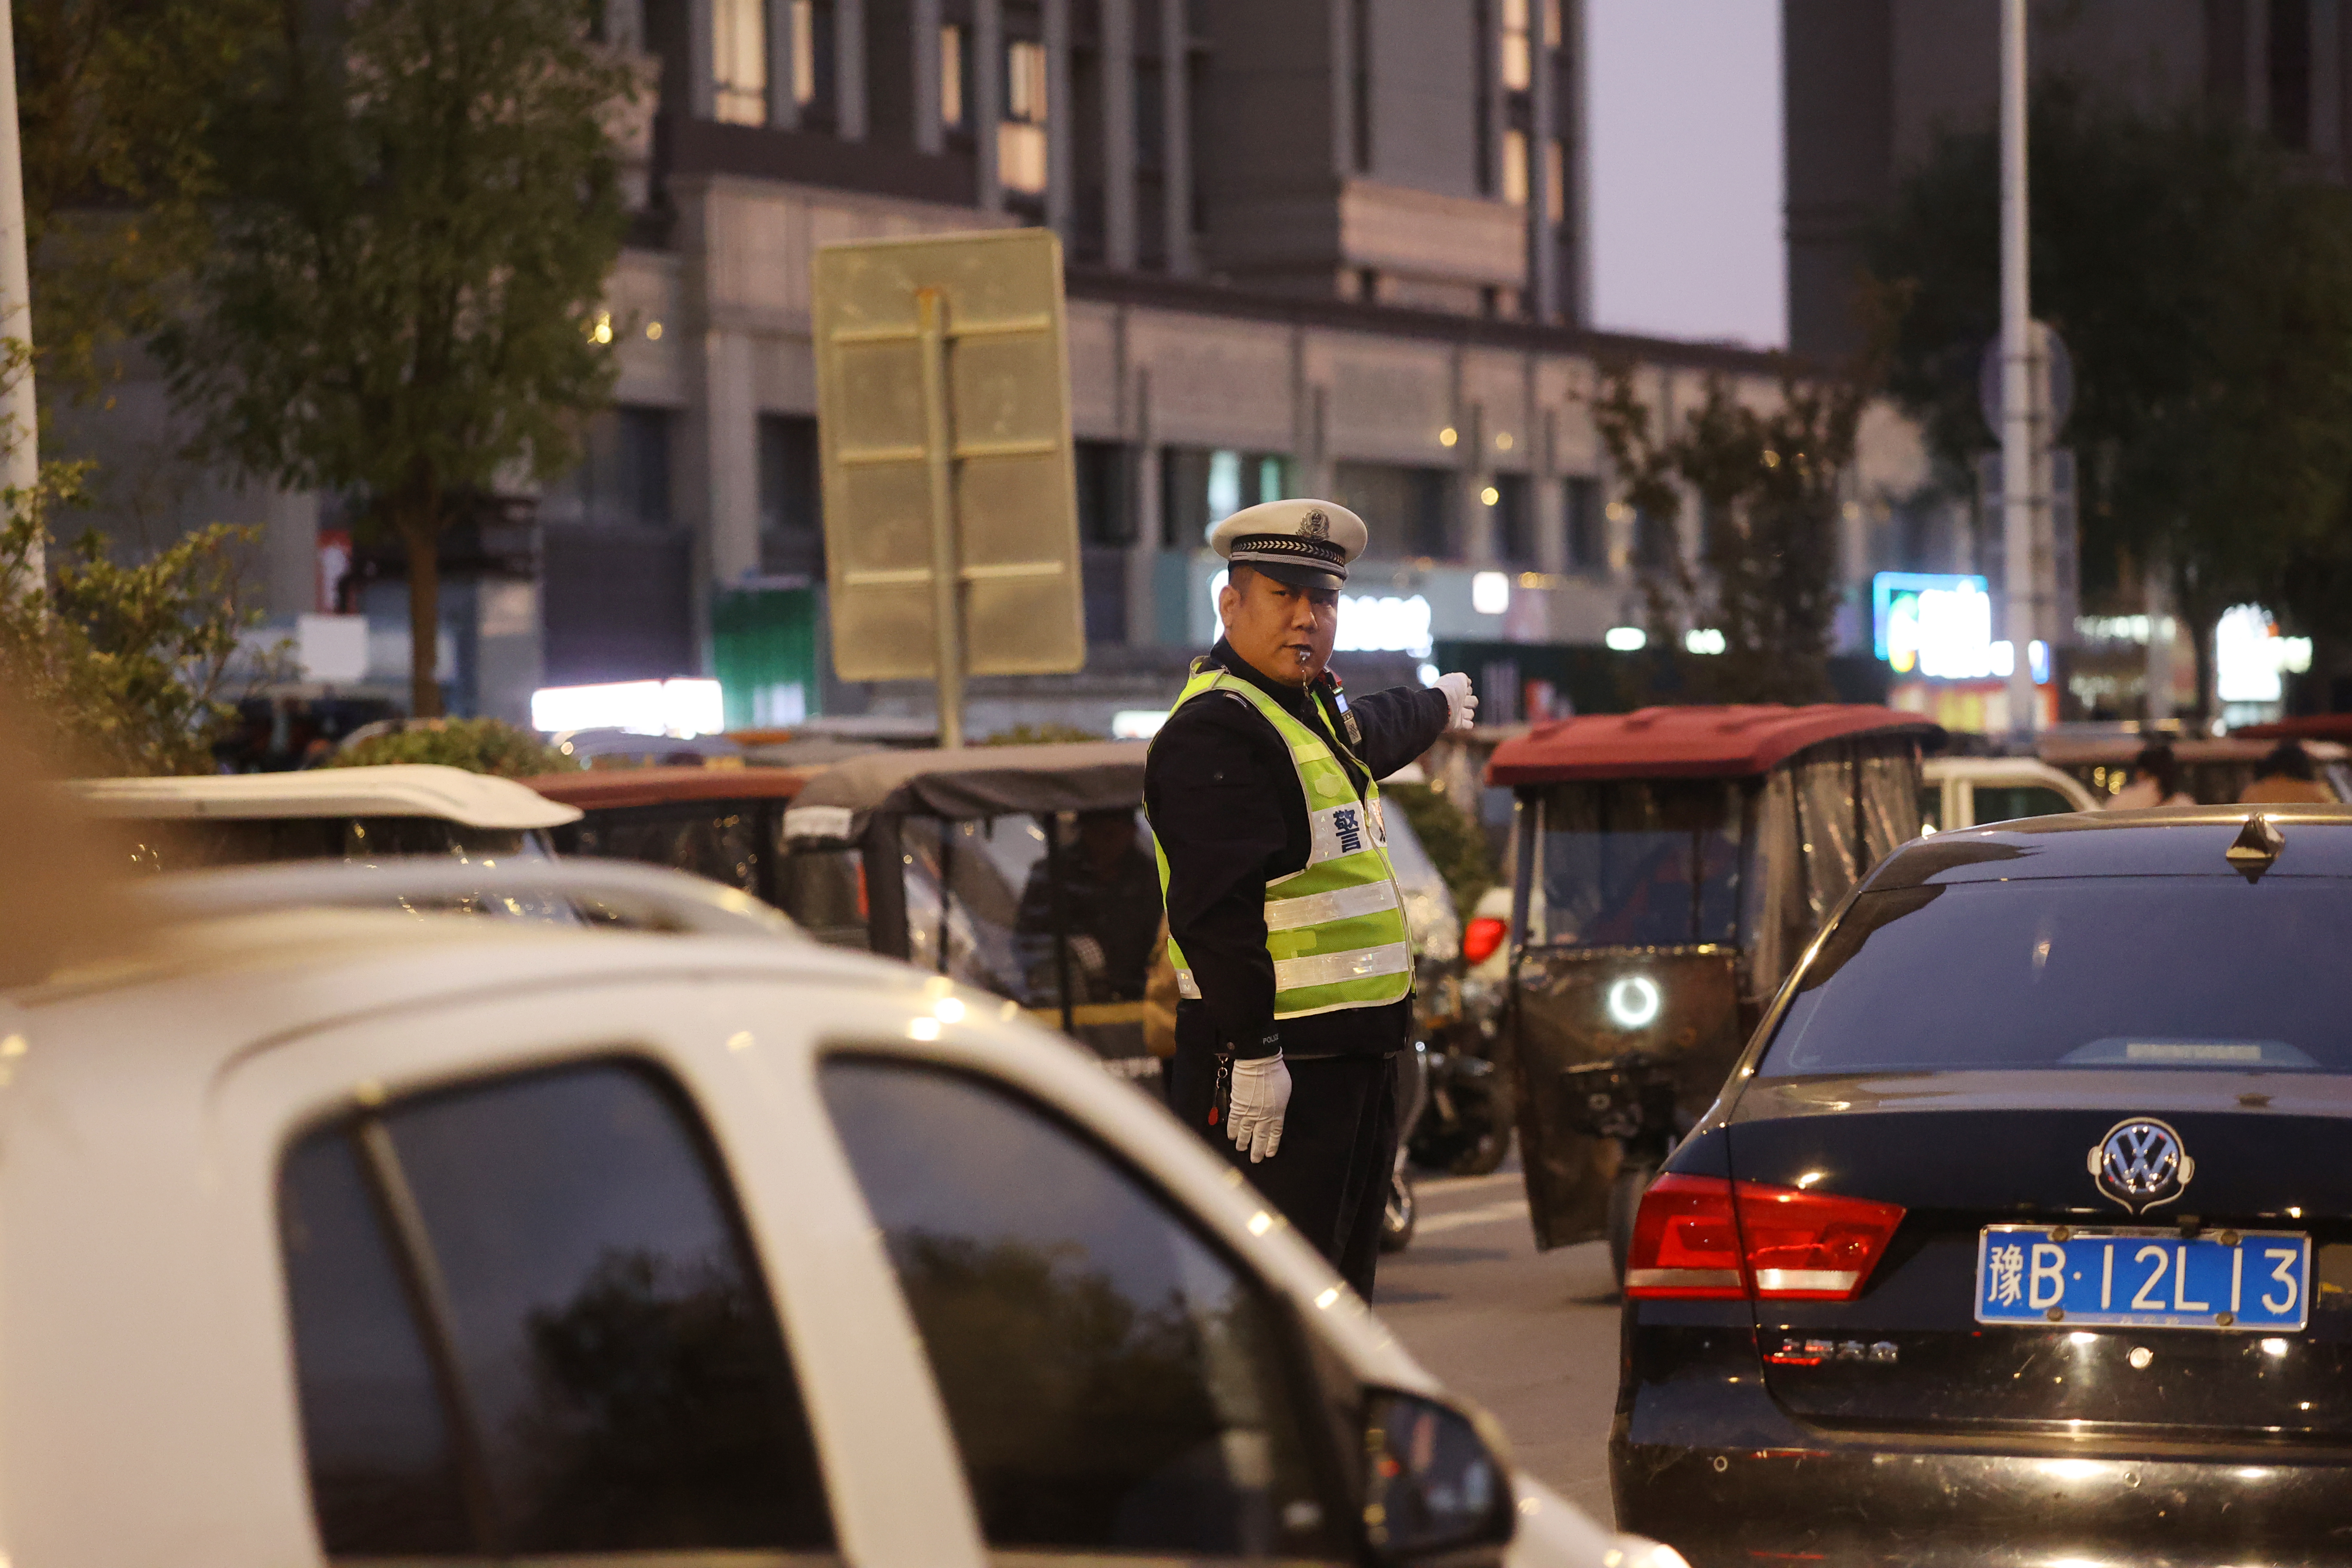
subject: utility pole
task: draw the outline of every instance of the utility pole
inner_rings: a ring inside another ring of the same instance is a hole
[[[0,0],[0,336],[23,360],[12,369],[0,399],[0,424],[5,424],[5,460],[0,462],[0,484],[29,503],[38,483],[37,413],[31,352],[32,320],[12,15],[9,0]],[[37,538],[26,563],[36,589],[45,584],[45,552]]]
[[[2032,673],[2031,645],[2041,631],[2035,614],[2042,467],[2037,342],[2030,312],[2027,153],[2027,0],[2000,0],[2000,224],[2002,527],[2004,542],[2003,631],[2011,646],[2013,660],[2008,686],[2011,731],[2021,738],[2039,725],[2039,701]]]

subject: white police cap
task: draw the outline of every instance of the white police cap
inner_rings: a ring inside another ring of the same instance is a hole
[[[1213,526],[1208,541],[1217,553],[1235,564],[1245,564],[1293,587],[1334,590],[1347,580],[1347,565],[1360,554],[1368,542],[1367,526],[1356,513],[1333,502],[1309,498],[1265,502],[1236,512]]]

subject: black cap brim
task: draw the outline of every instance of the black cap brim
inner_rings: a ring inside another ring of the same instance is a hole
[[[1338,591],[1347,581],[1343,573],[1335,573],[1318,566],[1293,561],[1238,560],[1232,564],[1247,567],[1286,585],[1310,591]]]

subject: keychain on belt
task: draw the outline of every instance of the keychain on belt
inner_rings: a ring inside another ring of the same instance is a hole
[[[1218,1068],[1207,1119],[1208,1126],[1217,1126],[1229,1113],[1234,1055],[1228,1050],[1218,1053]]]

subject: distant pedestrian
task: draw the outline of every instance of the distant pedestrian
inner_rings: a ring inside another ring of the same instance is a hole
[[[2170,744],[2158,742],[2144,748],[2133,763],[2133,780],[2106,801],[2105,809],[2135,809],[2198,804],[2181,786],[2181,768]]]
[[[2239,804],[2331,804],[2336,799],[2332,790],[2319,779],[2316,764],[2299,742],[2290,739],[2282,741],[2256,766],[2254,778],[2239,795]]]

